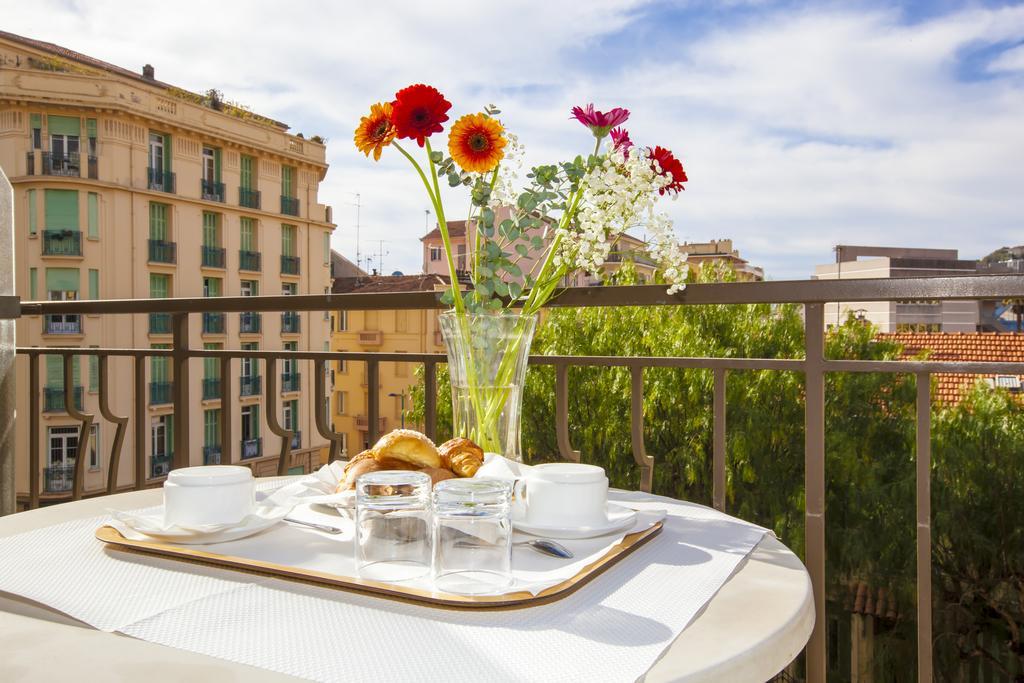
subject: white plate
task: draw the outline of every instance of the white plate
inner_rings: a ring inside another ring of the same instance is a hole
[[[606,535],[631,527],[636,523],[637,515],[636,511],[611,503],[607,503],[607,523],[587,526],[567,526],[555,524],[550,525],[532,524],[526,521],[513,517],[512,521],[515,529],[528,534],[545,537],[560,539],[582,539]]]
[[[251,514],[238,524],[213,527],[201,530],[195,529],[185,529],[178,527],[162,528],[163,518],[141,516],[133,517],[123,514],[119,515],[111,511],[113,517],[134,531],[154,539],[183,545],[220,543],[242,539],[268,529],[282,520],[289,512],[291,508],[280,508],[264,514]]]

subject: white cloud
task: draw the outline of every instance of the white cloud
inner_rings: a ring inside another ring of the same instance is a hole
[[[776,277],[807,278],[815,263],[829,261],[833,243],[952,246],[973,258],[1005,243],[1020,243],[1024,86],[1016,75],[1024,66],[1022,47],[1007,50],[980,68],[986,78],[959,81],[960,55],[979,46],[1019,43],[1024,37],[1024,8],[969,9],[908,26],[896,11],[760,10],[744,23],[717,20],[712,31],[673,46],[640,50],[604,74],[593,66],[611,61],[603,42],[657,9],[640,2],[588,2],[585,12],[576,4],[551,2],[317,3],[178,3],[154,22],[154,4],[101,1],[74,4],[45,0],[32,4],[2,2],[6,30],[54,42],[130,68],[153,63],[159,78],[197,91],[214,87],[257,111],[292,124],[296,131],[327,136],[331,169],[321,188],[321,201],[335,205],[336,245],[354,255],[355,193],[361,194],[363,251],[377,250],[377,240],[386,240],[385,270],[418,271],[426,199],[417,178],[394,153],[375,165],[351,147],[351,130],[369,105],[411,82],[435,83],[455,104],[453,114],[497,101],[506,124],[520,134],[534,163],[588,150],[587,133],[567,119],[569,106],[590,101],[631,108],[633,139],[668,146],[681,155],[692,180],[680,201],[669,205],[681,236],[694,240],[731,236],[744,255]],[[451,198],[448,211],[461,214],[464,201]]]

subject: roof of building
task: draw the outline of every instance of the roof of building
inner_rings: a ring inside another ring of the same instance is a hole
[[[466,231],[466,221],[462,220],[457,221],[447,221],[446,223],[450,237],[461,237],[465,235]],[[422,237],[421,242],[432,238],[440,238],[441,234],[439,226],[435,228]]]
[[[903,356],[908,359],[926,352],[930,360],[949,361],[1024,362],[1024,333],[994,333],[986,332],[954,333],[898,332],[877,334],[877,338],[901,344],[904,349]],[[996,375],[979,375],[960,373],[937,373],[935,400],[948,404],[957,404],[978,379],[989,378],[996,384]]]
[[[200,98],[203,96],[167,83],[148,77],[141,74],[53,43],[39,40],[0,30],[0,37],[56,56],[63,59],[70,60],[91,68],[97,69],[145,84],[171,90],[183,91]],[[260,115],[254,115],[259,119],[285,130],[289,128],[288,124]]]
[[[364,270],[338,252],[332,249],[331,252],[331,274],[333,278],[355,277],[369,275]]]
[[[434,274],[418,274],[414,275],[389,276],[369,275],[353,277],[337,277],[333,279],[332,293],[378,293],[435,291],[439,288],[447,287],[450,281],[448,277]]]

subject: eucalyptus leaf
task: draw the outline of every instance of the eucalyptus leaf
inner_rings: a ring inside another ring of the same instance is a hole
[[[529,253],[529,248],[525,244],[519,243],[515,245],[515,249],[518,254],[523,257],[527,257]]]
[[[443,161],[444,157],[443,153],[439,151],[432,151],[429,156],[430,160],[435,164],[439,164]]]

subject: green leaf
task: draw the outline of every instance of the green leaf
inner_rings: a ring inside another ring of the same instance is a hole
[[[457,173],[453,171],[448,173],[448,181],[450,186],[453,187],[459,186],[463,181]]]
[[[443,161],[444,157],[443,153],[439,151],[432,151],[429,156],[430,160],[435,164],[439,164]]]
[[[522,277],[522,271],[520,267],[516,264],[512,263],[508,263],[505,268],[507,272],[515,277]]]
[[[441,303],[448,305],[453,305],[454,301],[453,291],[450,289],[446,289],[443,293],[440,299]]]
[[[519,243],[515,245],[515,249],[518,254],[523,257],[528,256],[529,248],[525,244]]]
[[[544,246],[544,240],[539,236],[535,236],[531,238],[531,246],[536,250],[541,250]]]
[[[518,283],[513,281],[513,282],[508,283],[509,296],[514,300],[519,298],[523,292],[523,287]]]
[[[477,294],[484,297],[489,297],[492,293],[491,286],[490,282],[486,281],[480,281],[474,284],[474,288]]]
[[[500,296],[509,296],[509,287],[504,281],[500,280],[496,280],[493,284],[494,289],[496,293]]]

